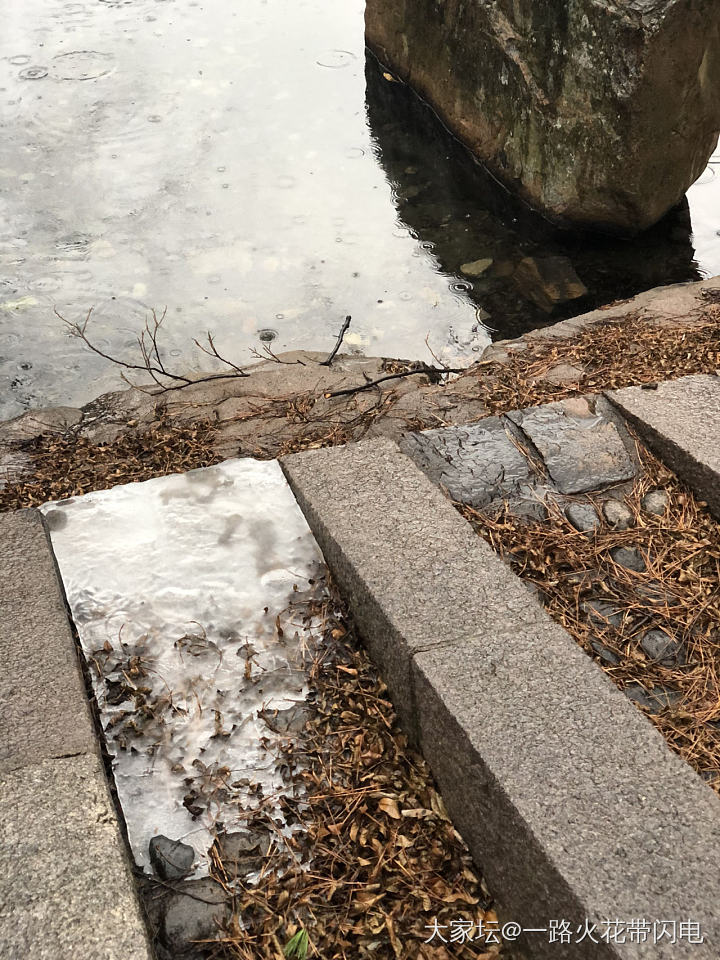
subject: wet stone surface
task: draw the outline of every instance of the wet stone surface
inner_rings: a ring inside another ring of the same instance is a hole
[[[547,514],[548,504],[554,502],[578,531],[590,533],[600,525],[598,512],[591,502],[580,498],[572,501],[564,495],[586,492],[600,492],[609,485],[634,478],[635,470],[616,425],[599,412],[593,412],[584,397],[510,413],[506,416],[485,418],[477,425],[446,428],[406,434],[399,445],[432,480],[445,488],[452,499],[479,509],[494,509],[507,501],[514,514],[532,520],[543,520]],[[627,510],[618,501],[617,510]]]
[[[580,503],[571,503],[566,507],[565,512],[568,519],[578,531],[585,532],[590,532],[596,529],[599,523],[599,519],[597,513],[591,504]]]
[[[639,706],[646,708],[653,715],[677,704],[682,697],[677,692],[660,687],[656,687],[651,690],[646,690],[638,684],[630,684],[624,688],[625,694]]]
[[[582,607],[583,612],[588,616],[588,619],[598,627],[610,625],[614,627],[619,627],[622,622],[622,614],[615,605],[609,602],[601,600],[591,600],[583,602]]]
[[[629,508],[622,502],[614,498],[609,498],[603,505],[603,514],[607,522],[613,527],[619,530],[629,529],[633,522],[633,515]]]
[[[195,857],[195,852],[192,847],[179,841],[172,840],[162,835],[151,838],[149,846],[149,855],[151,864],[156,874],[163,880],[175,880],[184,878],[191,872]]]
[[[197,941],[215,939],[221,935],[221,923],[230,919],[232,912],[231,903],[227,893],[219,883],[209,878],[186,881],[166,897],[162,907],[163,915],[159,948],[160,960],[195,960],[203,955],[202,947]]]
[[[602,661],[610,665],[615,665],[619,663],[619,657],[599,640],[591,640],[591,646],[593,650]]]
[[[661,630],[650,630],[642,637],[640,644],[644,652],[650,659],[658,661],[662,666],[673,667],[685,663],[685,656],[682,644],[677,640]]]
[[[611,555],[615,563],[629,570],[636,572],[643,572],[646,568],[645,561],[641,553],[638,549],[631,547],[618,547],[611,551]]]
[[[116,487],[46,506],[52,541],[81,645],[87,658],[132,852],[139,867],[147,867],[149,848],[156,871],[170,877],[171,843],[178,840],[195,851],[194,876],[205,875],[218,822],[228,831],[243,824],[248,809],[273,803],[286,784],[271,742],[289,736],[302,725],[307,684],[303,657],[311,651],[318,627],[311,615],[302,619],[322,587],[319,549],[277,463],[242,459],[199,470]],[[187,865],[182,846],[178,871]]]
[[[483,508],[498,500],[517,497],[523,489],[529,490],[534,474],[530,464],[513,440],[511,434],[501,418],[491,417],[474,426],[433,430],[407,435],[400,444],[402,451],[410,456],[431,479],[445,488],[452,499],[466,503],[477,508]]]
[[[658,516],[662,516],[666,510],[668,502],[668,497],[666,492],[660,489],[649,491],[641,501],[642,508],[647,512]]]
[[[634,467],[614,424],[593,411],[583,397],[508,414],[510,419],[519,426],[532,442],[542,457],[550,476],[562,493],[570,494],[596,490],[614,483],[631,479],[634,475]]]

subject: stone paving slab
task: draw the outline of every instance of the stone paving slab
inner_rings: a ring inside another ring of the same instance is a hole
[[[364,625],[368,646],[388,685],[396,707],[411,736],[416,714],[411,695],[410,661],[416,652],[493,628],[511,612],[518,621],[531,625],[545,616],[540,607],[529,603],[529,592],[451,506],[437,487],[389,440],[381,440],[296,454],[281,460],[284,471],[346,600]]]
[[[101,761],[94,752],[71,757],[44,761],[4,774],[0,794],[0,821],[3,825],[0,847],[0,956],[20,960],[81,960],[150,960],[151,956],[134,891],[134,883],[119,838],[117,821],[107,789]]]
[[[148,960],[151,956],[119,825],[113,809],[52,551],[39,512],[29,510],[0,516],[0,702],[0,877],[0,956],[28,960],[56,960],[60,957],[81,957],[85,960]]]
[[[535,477],[530,465],[518,448],[501,417],[488,417],[478,424],[465,427],[435,429],[405,435],[399,443],[400,449],[414,460],[432,481],[446,488],[452,500],[460,500],[477,508],[486,507],[495,500],[517,495],[522,485],[531,483]]]
[[[75,646],[45,529],[39,512],[29,510],[0,516],[0,660],[2,667],[0,690],[3,706],[0,712],[0,774],[39,760],[95,750],[96,741]]]
[[[634,474],[634,467],[615,425],[609,422],[593,409],[586,398],[575,398],[510,413],[509,417],[526,434],[542,457],[551,478],[562,494],[574,494],[630,479]]]
[[[720,872],[715,861],[720,837],[720,799],[666,744],[659,733],[547,613],[484,541],[475,535],[431,482],[389,441],[372,441],[352,447],[308,452],[284,459],[283,467],[397,705],[401,719],[417,737],[437,777],[449,810],[500,902],[504,919],[539,927],[565,919],[577,926],[606,918],[695,921],[702,924],[705,944],[575,943],[569,948],[528,933],[523,948],[532,958],[716,958],[720,953]]]
[[[562,509],[580,530],[592,529],[600,522],[597,512],[583,495],[589,493],[596,497],[611,497],[618,485],[634,478],[636,469],[634,444],[628,431],[612,406],[602,398],[576,398],[487,419],[476,425],[448,427],[407,434],[399,443],[400,450],[410,457],[432,481],[445,489],[452,500],[480,509],[492,511],[506,503],[514,515],[533,520],[544,520],[551,503]]]
[[[605,392],[608,398],[643,438],[651,449],[706,502],[716,518],[720,518],[720,378],[716,376],[690,376],[654,385],[653,389],[634,387]]]

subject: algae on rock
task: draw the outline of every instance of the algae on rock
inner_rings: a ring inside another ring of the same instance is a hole
[[[714,0],[525,0],[511,4],[505,0],[367,0],[366,41],[375,54],[431,103],[446,124],[498,178],[555,221],[633,234],[652,225],[680,201],[690,185],[701,175],[716,145],[720,128],[720,5]]]

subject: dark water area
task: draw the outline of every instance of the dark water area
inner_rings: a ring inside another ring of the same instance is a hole
[[[405,85],[389,80],[364,47],[363,0],[243,0],[242,5],[214,0],[0,0],[3,28],[0,38],[0,419],[46,404],[81,404],[108,390],[122,388],[119,371],[69,335],[54,311],[76,322],[93,309],[89,333],[104,353],[137,360],[136,337],[151,310],[167,311],[162,342],[166,358],[179,371],[212,367],[191,341],[212,330],[220,352],[243,365],[266,343],[275,351],[302,349],[330,350],[346,314],[353,316],[343,349],[358,353],[463,364],[478,358],[486,344],[661,284],[720,273],[720,191],[715,158],[680,210],[634,242],[581,237],[559,232],[499,188]]]
[[[433,112],[407,85],[387,79],[386,69],[369,53],[366,64],[368,122],[377,147],[377,156],[392,186],[399,216],[437,261],[438,269],[457,278],[470,297],[488,316],[486,322],[494,339],[509,338],[662,284],[702,279],[695,257],[689,207],[687,200],[641,237],[628,240],[559,230],[506,191],[446,129]],[[526,258],[562,258],[588,290],[586,295],[543,309],[532,300],[533,287],[515,273],[519,262]],[[479,278],[469,280],[463,276],[462,265],[479,259],[493,261]]]

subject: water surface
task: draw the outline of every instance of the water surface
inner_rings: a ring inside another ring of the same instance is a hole
[[[31,405],[81,403],[121,384],[118,371],[68,336],[54,312],[76,321],[94,309],[90,332],[102,350],[128,357],[148,311],[166,309],[165,357],[180,368],[208,368],[191,339],[212,329],[220,350],[243,364],[266,341],[276,350],[296,348],[330,349],[345,314],[353,315],[345,349],[376,355],[431,359],[425,339],[441,358],[467,362],[489,342],[655,285],[720,271],[719,211],[713,167],[689,196],[697,237],[692,241],[688,209],[678,211],[640,241],[630,243],[564,238],[514,202],[475,164],[403,85],[387,80],[363,47],[363,0],[244,0],[240,5],[221,0],[0,0],[3,23],[0,72],[0,418],[14,415]],[[526,256],[563,256],[587,288],[587,296],[545,313],[516,281],[514,268]],[[478,259],[493,260],[485,274],[469,279],[459,268]]]

